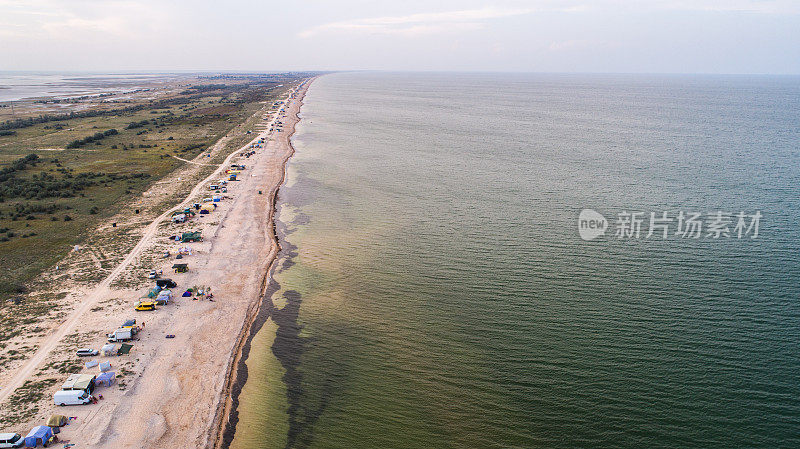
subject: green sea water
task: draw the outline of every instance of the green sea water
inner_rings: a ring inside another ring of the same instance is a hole
[[[277,222],[282,248],[265,309],[269,316],[253,338],[247,361],[248,377],[240,395],[233,448],[314,447],[318,448],[701,447],[800,447],[800,130],[800,79],[793,77],[722,77],[698,76],[426,74],[355,73],[327,75],[315,81],[306,96],[284,187],[279,192]],[[758,238],[614,238],[613,231],[592,242],[578,236],[577,216],[584,207],[594,209],[613,222],[621,211],[662,212],[762,212]]]

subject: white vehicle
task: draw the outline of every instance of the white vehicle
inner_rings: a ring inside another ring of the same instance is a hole
[[[0,449],[11,448],[15,448],[22,447],[24,443],[24,440],[20,434],[14,433],[0,433]]]
[[[96,350],[91,349],[87,348],[83,348],[76,351],[76,355],[79,357],[95,356],[98,355],[98,351]]]
[[[92,399],[91,395],[87,392],[82,390],[61,390],[54,393],[53,397],[55,405],[65,406],[68,405],[81,405],[90,403]]]
[[[213,184],[211,185],[210,186],[210,190],[217,190],[219,189],[219,185]]]
[[[129,340],[133,338],[133,332],[132,328],[120,328],[111,333],[107,335],[109,342],[114,342],[125,341]]]

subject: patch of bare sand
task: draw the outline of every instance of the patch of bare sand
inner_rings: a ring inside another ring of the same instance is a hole
[[[130,317],[147,322],[129,356],[109,358],[120,379],[120,388],[100,388],[103,400],[94,405],[56,410],[49,399],[58,386],[52,385],[38,404],[40,416],[26,424],[34,424],[54,411],[78,417],[60,436],[84,447],[201,447],[209,441],[213,423],[218,416],[227,374],[236,350],[237,339],[257,304],[264,275],[276,251],[270,225],[273,195],[282,180],[285,161],[290,153],[289,132],[277,134],[251,158],[241,160],[249,166],[238,182],[231,183],[228,196],[212,214],[182,226],[165,225],[170,210],[157,214],[175,190],[175,185],[155,184],[143,197],[140,216],[128,215],[129,223],[119,222],[118,227],[130,226],[131,240],[140,242],[117,263],[105,264],[116,268],[93,267],[109,273],[93,290],[76,285],[64,311],[65,321],[51,324],[52,330],[38,340],[36,353],[22,364],[8,371],[1,380],[0,402],[9,397],[13,389],[41,373],[42,365],[69,354],[77,346],[60,344],[66,337],[73,335],[82,344],[98,347],[104,343],[104,335]],[[172,276],[179,285],[175,302],[154,312],[133,312],[132,303],[142,292],[138,283],[117,285],[117,280],[134,267],[139,270],[160,266],[166,274],[174,260],[157,260],[163,249],[177,249],[165,239],[179,228],[202,229],[204,235],[214,237],[192,246],[193,255],[183,260],[190,265],[190,272]],[[216,178],[237,158],[233,155],[193,189],[183,203],[188,204],[206,195],[208,181]],[[214,301],[195,301],[179,296],[184,289],[197,285],[213,286]],[[299,100],[291,106],[289,118],[283,118],[287,129],[293,128]],[[204,166],[189,164],[183,170],[208,170]],[[135,225],[154,216],[154,220],[143,229]],[[53,273],[53,279],[71,279],[68,274]],[[101,259],[94,254],[90,259],[95,264]],[[175,339],[164,339],[167,333],[176,335]],[[269,194],[258,195],[259,189]]]

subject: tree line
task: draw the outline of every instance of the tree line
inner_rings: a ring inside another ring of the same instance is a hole
[[[82,139],[76,139],[69,143],[65,148],[70,149],[78,148],[87,144],[101,140],[106,137],[118,134],[118,131],[113,128],[103,132],[98,132],[91,136],[88,136]]]

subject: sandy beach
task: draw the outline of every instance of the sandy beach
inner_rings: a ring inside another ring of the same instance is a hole
[[[36,420],[14,429],[23,434],[43,416],[58,413],[74,418],[58,437],[80,447],[103,448],[138,448],[213,447],[221,424],[225,419],[225,400],[229,393],[231,373],[244,335],[259,306],[268,271],[278,249],[273,230],[274,199],[284,176],[285,164],[293,151],[290,140],[308,82],[286,99],[284,113],[276,113],[261,131],[255,131],[253,141],[228,157],[217,170],[195,186],[184,202],[169,209],[144,228],[141,239],[116,268],[91,291],[79,293],[75,306],[37,345],[37,350],[21,364],[0,375],[0,403],[6,400],[60,350],[64,349],[65,337],[76,335],[90,336],[85,345],[99,349],[105,342],[105,333],[112,331],[127,319],[135,318],[142,328],[129,355],[116,357],[94,357],[100,361],[109,361],[124,387],[100,387],[94,393],[103,397],[98,403],[84,406],[56,407],[52,402],[52,394],[61,386],[61,380],[51,387],[37,405],[40,409]],[[173,290],[173,302],[154,311],[135,312],[132,307],[145,291],[117,288],[114,281],[143,260],[169,250],[174,254],[181,247],[190,248],[191,254],[176,262],[188,263],[189,272],[173,273],[171,269],[176,257],[162,259],[154,267],[179,284]],[[217,208],[209,215],[199,215],[183,224],[170,223],[172,211],[211,196],[208,185],[223,177],[232,163],[245,164],[238,181],[232,181]],[[168,242],[168,236],[194,230],[202,230],[203,241],[194,243]],[[186,289],[199,286],[210,287],[214,299],[180,297]],[[260,148],[250,148],[262,138],[267,142]],[[82,373],[99,373],[95,367],[82,369]],[[250,158],[242,155],[254,150]]]

